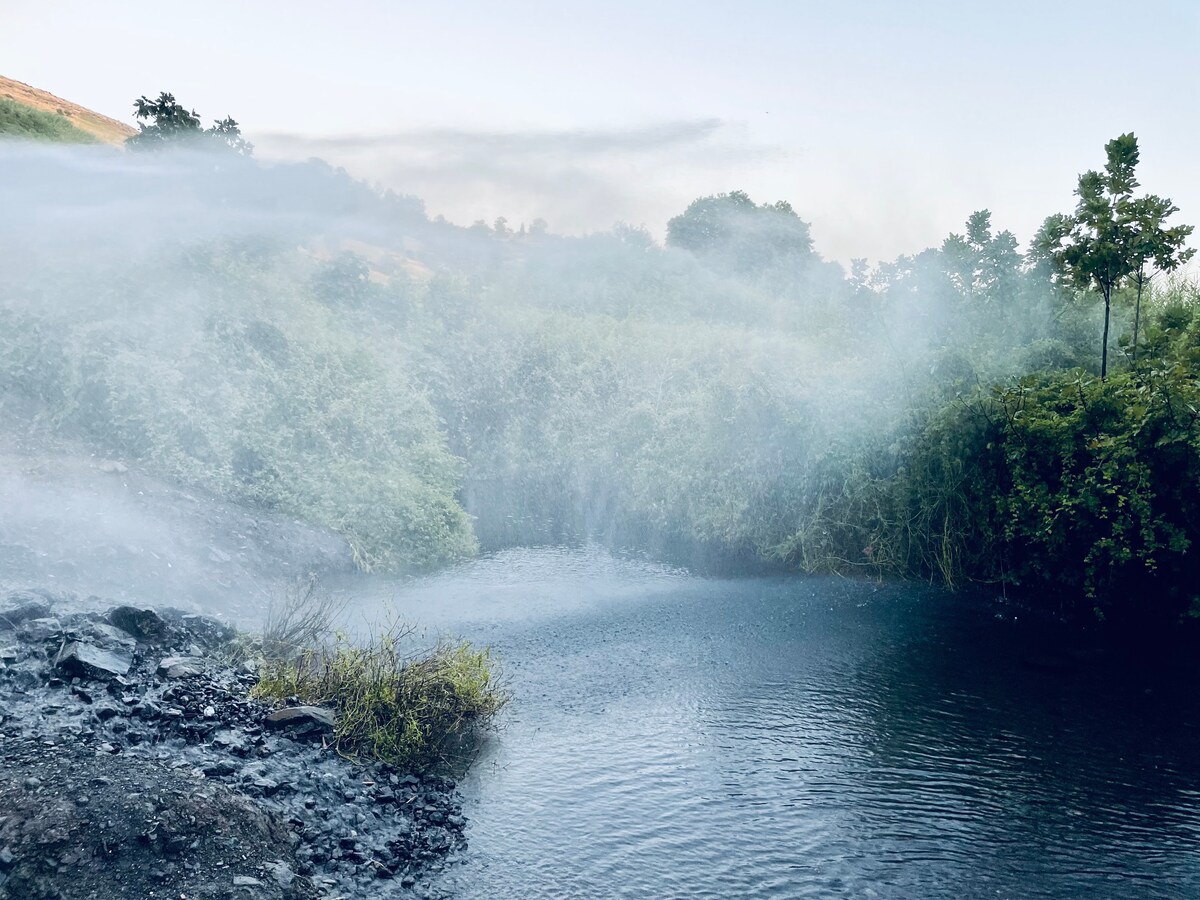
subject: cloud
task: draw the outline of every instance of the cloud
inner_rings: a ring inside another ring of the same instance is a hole
[[[503,215],[515,222],[543,217],[558,231],[583,232],[606,228],[619,220],[661,228],[667,219],[697,195],[695,184],[711,184],[711,191],[724,190],[729,171],[741,170],[775,153],[769,148],[752,145],[738,127],[716,118],[661,121],[632,127],[547,130],[477,130],[457,128],[422,129],[381,134],[314,136],[277,133],[253,135],[261,155],[290,159],[318,156],[360,177],[424,199],[431,214],[442,214],[462,224]]]
[[[405,131],[372,135],[307,136],[282,133],[270,133],[257,137],[258,141],[278,151],[290,149],[296,152],[318,153],[369,151],[424,151],[464,158],[484,155],[503,158],[564,157],[576,158],[617,153],[625,154],[650,153],[706,141],[723,128],[722,120],[710,119],[671,121],[621,129],[585,129],[522,131],[495,131],[448,128]]]

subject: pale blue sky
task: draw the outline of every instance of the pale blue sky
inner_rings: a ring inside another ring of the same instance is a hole
[[[263,155],[321,156],[365,177],[425,198],[430,212],[462,222],[504,214],[513,222],[544,216],[559,230],[584,231],[622,220],[662,234],[666,219],[698,195],[741,188],[760,200],[788,199],[812,225],[819,250],[834,258],[888,258],[936,244],[975,208],[991,207],[995,222],[1026,240],[1046,214],[1070,208],[1077,173],[1101,165],[1105,140],[1133,129],[1142,143],[1144,187],[1171,196],[1182,207],[1181,221],[1200,223],[1200,177],[1197,173],[1200,2],[876,2],[596,2],[268,2],[0,2],[0,72],[127,121],[136,95],[167,90],[208,118],[233,114]]]

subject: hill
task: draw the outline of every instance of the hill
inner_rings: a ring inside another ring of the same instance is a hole
[[[80,142],[88,139],[74,135],[75,130],[101,142],[118,145],[137,132],[133,127],[16,80],[0,76],[0,100],[7,109],[7,120],[14,123],[17,130],[10,132],[53,140]]]

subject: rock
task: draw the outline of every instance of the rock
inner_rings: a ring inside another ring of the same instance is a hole
[[[132,664],[132,656],[118,651],[106,650],[87,643],[72,641],[63,646],[53,660],[53,666],[74,677],[104,679],[122,675],[128,672]]]
[[[8,608],[0,612],[0,625],[6,624],[10,627],[14,627],[30,619],[51,617],[52,603],[43,596],[27,591],[18,591],[10,594],[7,599],[9,604]]]
[[[314,706],[297,706],[277,710],[267,715],[264,721],[268,728],[287,729],[298,735],[308,735],[334,732],[336,721],[334,715],[330,710]]]
[[[295,879],[295,873],[292,868],[282,861],[278,861],[266,866],[275,882],[282,888],[286,889],[290,888]]]
[[[69,636],[77,640],[83,641],[105,650],[119,651],[132,653],[136,647],[136,640],[125,632],[106,623],[89,621],[67,629]]]
[[[25,641],[31,643],[43,643],[59,635],[62,629],[59,619],[49,617],[27,619],[18,626],[17,634]]]
[[[236,887],[255,887],[262,886],[263,882],[257,878],[250,876],[239,875],[233,877],[233,885]]]
[[[186,656],[170,656],[162,659],[158,664],[157,671],[158,675],[170,679],[179,679],[192,677],[200,675],[204,672],[205,664],[201,658]]]
[[[249,748],[246,737],[242,734],[229,729],[223,729],[216,732],[212,739],[213,746],[225,751],[238,755],[244,755],[249,752]]]
[[[108,615],[108,619],[111,624],[140,641],[148,643],[159,643],[169,636],[169,625],[152,609],[140,609],[130,606],[121,606],[113,609]]]

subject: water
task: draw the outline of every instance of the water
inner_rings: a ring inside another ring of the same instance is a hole
[[[1194,668],[1118,658],[1006,609],[922,589],[805,578],[708,579],[587,551],[508,552],[412,585],[365,579],[351,584],[356,622],[368,622],[385,611],[495,647],[517,698],[463,786],[470,822],[467,856],[439,880],[438,887],[463,898],[741,897],[1034,898],[1200,896],[1200,715]]]

